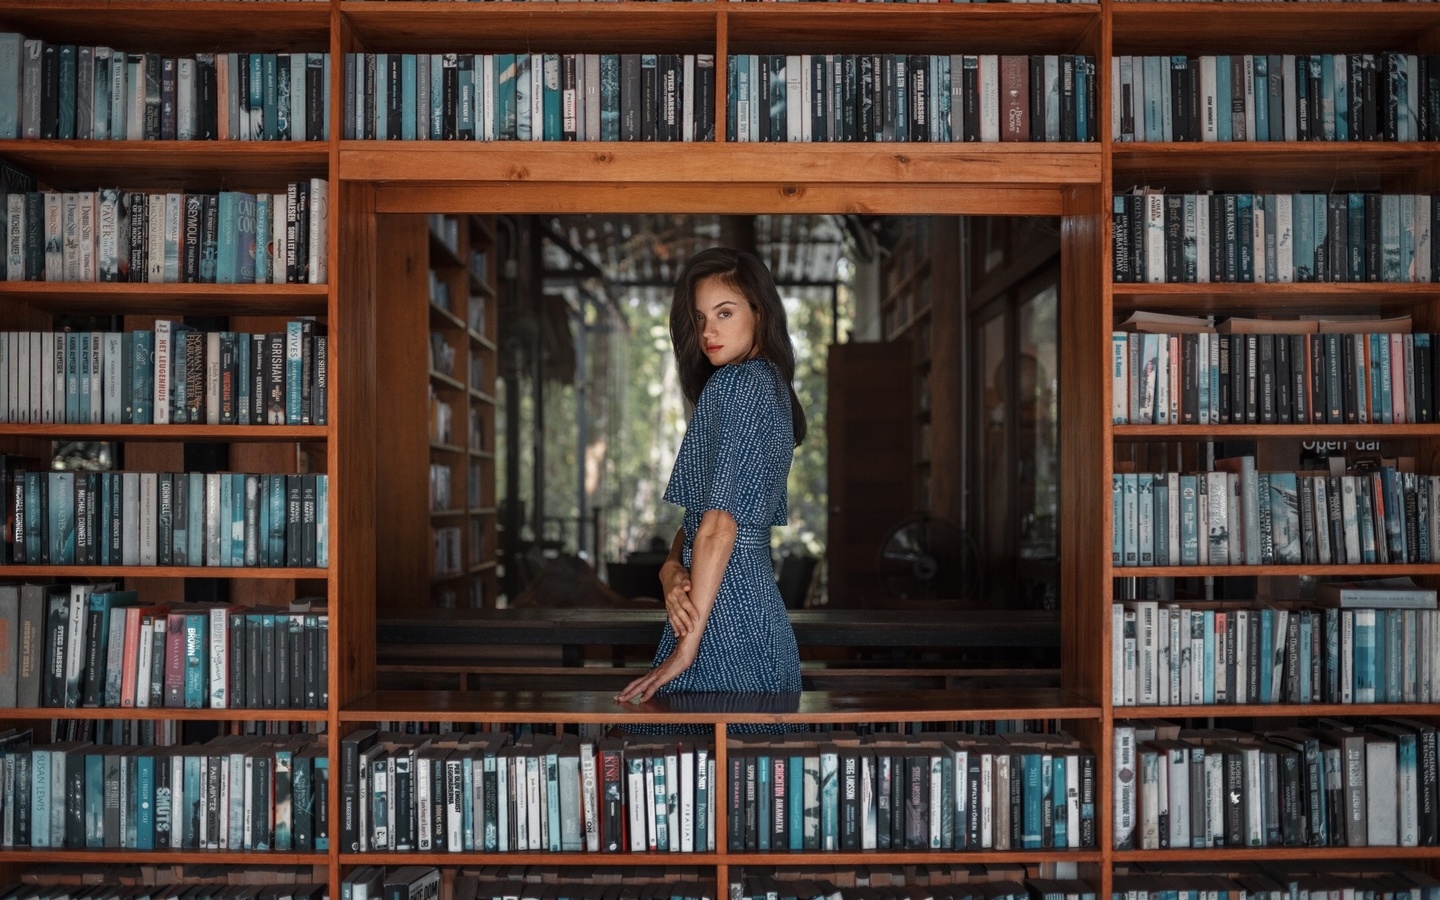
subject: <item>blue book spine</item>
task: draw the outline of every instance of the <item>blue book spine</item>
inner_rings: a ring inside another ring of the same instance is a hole
[[[1215,57],[1216,95],[1215,103],[1216,111],[1217,141],[1226,142],[1233,140],[1232,117],[1233,102],[1232,95],[1231,58],[1227,55],[1219,55]]]
[[[262,54],[251,54],[252,63],[258,57],[261,63],[262,79],[262,99],[263,139],[267,141],[277,140],[279,136],[279,113],[277,55],[272,52]]]
[[[253,374],[251,368],[251,349],[252,343],[249,334],[239,334],[236,340],[236,420],[238,424],[250,424],[253,420],[251,412],[251,387]]]
[[[85,849],[99,849],[104,847],[104,779],[103,775],[104,759],[103,754],[91,753],[84,756],[85,776],[84,812],[85,820]]]
[[[276,262],[272,256],[275,240],[271,233],[273,222],[273,195],[266,193],[256,195],[255,245],[254,282],[261,284],[270,284]]]
[[[184,708],[203,708],[208,694],[208,653],[209,649],[208,616],[203,613],[185,615],[184,650]]]
[[[804,782],[803,763],[803,756],[796,754],[787,758],[787,794],[786,799],[788,815],[788,850],[799,851],[803,850],[803,804],[801,796]],[[697,850],[704,849],[697,844]]]
[[[63,140],[74,139],[76,135],[75,122],[75,109],[77,74],[77,46],[65,44],[60,47],[59,56],[58,109],[57,137]]]
[[[324,474],[316,474],[316,567],[328,569],[328,476]]]
[[[1089,93],[1088,85],[1089,77],[1088,66],[1084,57],[1076,57],[1074,67],[1074,81],[1076,129],[1076,137],[1079,142],[1087,142],[1091,140],[1088,128],[1088,116],[1086,110]],[[948,91],[941,87],[939,93],[944,97],[948,97]]]
[[[298,321],[289,321],[286,326],[285,352],[286,425],[300,425],[302,412],[303,340],[303,324]]]
[[[74,472],[51,472],[49,476],[48,491],[49,514],[50,562],[54,565],[73,565],[75,561],[75,537]]]
[[[256,271],[257,199],[254,194],[240,193],[236,195],[237,226],[236,231],[236,278],[238,283],[253,284],[256,280]]]
[[[1033,753],[1022,755],[1023,784],[1022,797],[1023,816],[1022,821],[1022,849],[1038,849],[1042,847],[1043,822],[1042,817],[1044,772],[1042,773],[1042,755]]]
[[[231,284],[238,283],[238,252],[239,232],[238,193],[229,191],[221,191],[218,196],[217,221],[218,226],[216,272],[216,284]]]
[[[197,756],[185,756],[183,766],[183,807],[176,811],[172,828],[181,828],[183,848],[194,849],[198,848],[199,834],[199,816],[202,808],[201,797],[201,758]]]
[[[0,139],[18,139],[20,135],[20,115],[22,47],[23,37],[20,33],[6,32],[0,34],[0,83],[9,86],[0,93]]]
[[[328,757],[322,754],[314,759],[314,771],[311,782],[315,785],[314,796],[319,797],[328,797],[330,788],[328,765]],[[314,836],[314,849],[318,852],[329,851],[329,838],[328,831],[323,831],[317,827]]]
[[[558,54],[543,54],[542,61],[543,140],[558,141],[563,137],[561,110],[560,59]]]
[[[145,753],[136,756],[136,835],[135,850],[155,850],[155,818],[154,813],[155,791],[155,779],[154,774],[155,756]]]
[[[242,473],[232,473],[225,477],[228,481],[230,500],[230,516],[227,522],[229,529],[229,565],[236,567],[245,566],[245,489],[246,475]]]
[[[1333,61],[1334,81],[1335,141],[1350,141],[1349,104],[1349,94],[1350,84],[1349,67],[1353,62],[1346,54],[1336,54]]]
[[[42,508],[41,499],[41,480],[47,473],[27,472],[25,476],[24,496],[27,513],[25,531],[26,562],[36,564],[41,558],[41,545],[45,533],[39,512]]]
[[[415,123],[417,82],[417,56],[411,52],[401,56],[401,77],[402,87],[401,94],[402,116],[401,139],[406,140],[417,140],[417,135]]]
[[[1372,679],[1374,686],[1375,702],[1383,703],[1389,701],[1387,671],[1389,651],[1386,642],[1389,630],[1390,611],[1383,609],[1376,609],[1374,613],[1374,649],[1372,655]]]
[[[46,848],[51,847],[49,823],[50,819],[51,785],[51,753],[47,750],[38,748],[31,753],[31,782],[30,786],[31,822],[31,847]]]
[[[1063,755],[1056,755],[1051,761],[1051,774],[1049,792],[1052,803],[1052,846],[1058,848],[1067,847],[1069,824],[1066,815],[1066,797],[1067,787],[1066,782],[1067,758]]]
[[[1158,474],[1153,477],[1152,495],[1153,499],[1153,565],[1168,565],[1170,550],[1168,536],[1168,488],[1164,474]]]
[[[1352,685],[1353,699],[1355,703],[1371,703],[1376,701],[1375,672],[1375,610],[1356,610],[1354,614],[1352,665]]]
[[[1300,697],[1294,702],[1309,702],[1312,690],[1311,673],[1312,658],[1311,643],[1313,636],[1313,614],[1309,611],[1301,611],[1300,616],[1299,641],[1300,660],[1299,667],[1299,687]]]
[[[1387,346],[1382,352],[1381,342],[1384,337],[1376,332],[1365,336],[1369,346],[1369,382],[1368,401],[1373,422],[1377,424],[1391,424],[1385,414],[1382,381],[1382,360],[1388,353],[1388,340],[1384,341]]]
[[[461,765],[462,787],[461,801],[462,807],[462,849],[466,851],[476,851],[475,840],[474,779],[472,762],[468,758],[463,760]]]
[[[608,53],[600,56],[601,95],[601,141],[619,141],[620,101],[620,58],[618,54]],[[733,129],[736,121],[733,112],[727,125]],[[731,79],[737,78],[737,74],[732,66],[729,75]]]
[[[431,54],[430,65],[430,85],[429,136],[431,140],[443,140],[445,119],[444,100],[444,68],[441,54]]]
[[[1181,565],[1198,565],[1199,536],[1197,496],[1198,484],[1196,475],[1180,475],[1180,521]]]
[[[1386,650],[1384,671],[1385,675],[1386,697],[1388,702],[1403,702],[1402,673],[1404,663],[1403,614],[1402,610],[1388,610],[1386,614],[1386,626],[1383,640],[1376,643],[1383,644]]]
[[[1255,133],[1249,136],[1250,140],[1263,141],[1270,141],[1270,128],[1269,121],[1271,113],[1269,104],[1268,83],[1269,60],[1265,54],[1256,54],[1253,58],[1253,93],[1255,109]]]

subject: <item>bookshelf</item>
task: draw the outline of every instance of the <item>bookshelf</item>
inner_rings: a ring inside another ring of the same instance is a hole
[[[423,502],[403,513],[385,497],[406,478],[406,495],[424,500],[428,460],[454,456],[463,483],[473,456],[493,491],[463,513],[486,523],[487,553],[494,553],[493,444],[467,445],[464,408],[483,409],[484,439],[494,441],[495,303],[489,301],[483,329],[425,305],[427,271],[435,262],[426,215],[454,216],[472,247],[493,246],[493,214],[665,212],[1060,216],[1061,220],[1061,591],[1063,692],[982,698],[960,692],[846,695],[809,699],[782,720],[841,721],[1061,717],[1099,760],[1098,848],[1084,854],[1024,853],[1024,861],[1073,859],[1106,899],[1118,862],[1402,858],[1436,869],[1437,848],[1112,851],[1110,740],[1117,722],[1136,716],[1281,716],[1300,712],[1287,706],[1117,708],[1110,702],[1109,607],[1115,580],[1133,574],[1110,565],[1110,474],[1135,445],[1215,437],[1286,443],[1323,433],[1305,426],[1231,426],[1190,431],[1109,424],[1108,338],[1115,316],[1133,309],[1202,313],[1286,311],[1411,312],[1426,328],[1437,326],[1435,285],[1111,285],[1109,207],[1112,192],[1147,183],[1175,190],[1329,190],[1331,186],[1440,191],[1436,151],[1428,145],[1118,145],[1109,136],[1109,62],[1114,54],[1396,49],[1440,51],[1440,12],[1429,4],[1122,2],[1076,5],[518,3],[221,0],[0,0],[0,27],[47,40],[188,53],[206,49],[328,51],[336,64],[346,52],[495,51],[542,44],[559,52],[713,52],[720,75],[729,52],[919,52],[1086,53],[1097,57],[1100,139],[1092,144],[731,145],[725,141],[724,77],[717,77],[716,142],[701,144],[388,144],[338,139],[344,84],[332,78],[330,140],[312,143],[0,141],[0,155],[54,189],[87,190],[114,182],[145,189],[278,189],[288,180],[322,176],[330,182],[329,285],[0,284],[0,327],[52,329],[60,316],[118,315],[126,329],[150,327],[156,316],[215,316],[237,330],[262,330],[293,315],[322,316],[333,344],[329,425],[312,427],[4,426],[0,435],[5,450],[38,452],[58,437],[117,441],[130,468],[182,472],[192,451],[217,446],[236,470],[326,472],[331,479],[329,569],[35,568],[0,573],[6,578],[120,577],[159,600],[179,599],[192,583],[224,578],[232,599],[251,605],[322,592],[329,600],[330,703],[325,710],[75,710],[76,718],[141,718],[219,721],[324,719],[333,773],[338,771],[338,737],[350,724],[383,719],[624,723],[642,717],[722,728],[744,714],[616,709],[603,694],[376,693],[375,606],[428,587],[430,515]],[[407,382],[398,361],[424,359],[430,329],[450,330],[464,368],[477,357],[491,387],[473,392],[460,377],[463,416],[452,443],[431,445],[426,426],[428,371]],[[314,864],[328,870],[332,898],[343,875],[357,864],[423,862],[417,854],[361,858],[342,853],[335,839],[325,854],[258,854],[175,851],[125,855],[126,862]],[[2,849],[0,873],[10,879],[41,862],[110,860],[106,852]],[[1389,426],[1364,433],[1413,440],[1433,457],[1440,426]],[[756,857],[722,852],[693,858],[721,883]],[[1182,576],[1296,574],[1301,567],[1184,569],[1145,572]],[[1403,704],[1309,712],[1440,714],[1436,704]],[[0,719],[44,730],[53,710],[11,710]],[[865,858],[907,862],[911,856],[827,854],[809,861],[844,867]],[[495,298],[494,252],[484,278],[455,292]],[[562,859],[541,859],[576,866],[634,864],[630,857]],[[936,449],[931,467],[959,466],[957,454]],[[1440,581],[1434,566],[1385,567]],[[458,253],[451,270],[467,282],[468,258]],[[1324,567],[1310,574],[1360,574],[1357,567]],[[1326,427],[1326,436],[1360,436],[1359,429]],[[487,598],[494,595],[492,566],[482,571]],[[403,448],[386,442],[402,433],[419,439]],[[338,799],[332,789],[329,819],[338,823]]]

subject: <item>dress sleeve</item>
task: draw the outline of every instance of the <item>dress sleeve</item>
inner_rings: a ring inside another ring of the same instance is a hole
[[[721,377],[725,380],[717,386],[717,412],[713,434],[713,473],[705,508],[728,511],[738,525],[768,526],[772,517],[769,477],[770,444],[777,439],[773,400],[767,395],[764,379],[752,371],[738,369],[721,369],[713,377]]]

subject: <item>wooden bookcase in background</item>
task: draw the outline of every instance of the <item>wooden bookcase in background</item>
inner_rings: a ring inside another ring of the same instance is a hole
[[[384,469],[376,485],[379,517],[393,526],[377,549],[377,604],[397,608],[494,606],[496,558],[495,453],[496,305],[494,291],[493,217],[476,215],[386,216],[379,223],[381,252],[379,299],[385,336],[375,361],[384,426],[375,430],[376,451]],[[451,481],[449,505],[431,508],[430,466],[447,466]],[[440,566],[437,532],[453,529],[455,549],[448,568]],[[443,408],[449,424],[438,423]]]
[[[240,329],[250,316],[324,315],[332,338],[331,425],[311,430],[0,426],[6,449],[39,451],[50,436],[122,440],[130,466],[182,468],[185,443],[215,443],[232,450],[231,465],[286,468],[300,453],[330,474],[331,568],[327,571],[24,569],[5,578],[115,576],[160,598],[179,595],[184,577],[224,577],[247,602],[326,591],[330,602],[330,707],[321,713],[331,734],[374,720],[625,721],[640,716],[723,725],[732,714],[615,709],[597,695],[375,693],[375,605],[426,591],[429,517],[424,502],[429,446],[399,454],[383,442],[425,408],[425,372],[405,396],[390,369],[404,352],[423,358],[433,315],[423,302],[430,255],[425,215],[645,212],[1052,216],[1061,220],[1060,386],[1062,690],[1041,696],[1025,692],[806,699],[799,712],[736,714],[741,719],[827,721],[1058,717],[1098,755],[1098,849],[1088,853],[831,854],[803,859],[836,867],[949,859],[976,863],[1073,860],[1108,898],[1113,865],[1121,861],[1351,859],[1377,856],[1374,848],[1112,851],[1110,815],[1111,735],[1117,717],[1235,715],[1238,708],[1116,709],[1111,705],[1108,628],[1113,579],[1133,574],[1110,567],[1110,474],[1130,447],[1194,436],[1282,441],[1355,432],[1297,426],[1177,430],[1110,424],[1108,349],[1114,315],[1132,308],[1211,312],[1307,309],[1412,311],[1424,328],[1437,328],[1436,285],[1111,286],[1109,217],[1111,192],[1136,186],[1239,190],[1440,189],[1440,157],[1427,145],[1113,145],[1109,136],[1109,62],[1113,53],[1440,51],[1440,6],[1433,4],[1163,2],[1075,4],[528,3],[220,0],[0,0],[0,27],[58,43],[84,43],[157,51],[328,49],[337,74],[346,52],[481,52],[517,50],[716,53],[718,141],[706,144],[388,143],[340,141],[343,79],[331,78],[331,140],[312,144],[0,142],[0,154],[55,188],[278,188],[291,178],[321,176],[331,180],[330,285],[292,287],[4,284],[0,289],[5,328],[49,328],[52,315],[106,310],[139,327],[152,315],[225,315]],[[730,52],[1086,53],[1098,58],[1100,141],[1088,144],[733,145],[725,142],[724,63]],[[456,855],[350,855],[334,839],[327,854],[126,853],[125,862],[313,864],[328,872],[332,897],[355,864],[459,863]],[[107,852],[2,849],[0,875],[11,879],[38,862],[112,860]],[[524,855],[506,861],[598,867],[682,862],[675,855]],[[722,852],[692,858],[725,885],[741,866],[788,862],[784,853],[755,857]],[[275,717],[271,712],[123,710],[127,717],[233,720]],[[378,488],[413,476],[416,518],[396,518]],[[1392,433],[1413,440],[1426,469],[1434,471],[1440,426],[1402,426]],[[956,468],[958,449],[931,448],[932,506],[940,510],[941,475]],[[43,728],[53,710],[4,710],[0,720]],[[1383,855],[1435,868],[1440,850],[1384,850]],[[380,578],[381,559],[417,568],[403,585]],[[1294,716],[1306,709],[1277,706],[1242,710],[1249,716]],[[1385,708],[1435,718],[1440,706]],[[1237,574],[1191,568],[1148,575]],[[338,780],[338,741],[331,740],[331,778]],[[943,343],[931,333],[931,372]],[[338,792],[331,790],[330,822],[338,822]],[[932,383],[931,421],[943,415]],[[1435,580],[1434,566],[1403,569]],[[1325,712],[1364,715],[1363,706]]]

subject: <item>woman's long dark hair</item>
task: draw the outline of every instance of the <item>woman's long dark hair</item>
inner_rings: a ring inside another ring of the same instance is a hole
[[[716,368],[701,351],[700,337],[696,327],[695,296],[699,283],[713,277],[745,296],[757,318],[755,339],[759,353],[778,367],[790,393],[794,443],[799,446],[807,433],[806,417],[793,387],[795,356],[792,342],[787,329],[786,314],[771,274],[763,262],[749,252],[717,246],[701,251],[690,259],[676,284],[670,316],[670,331],[683,393],[692,404],[697,403],[702,390]]]

